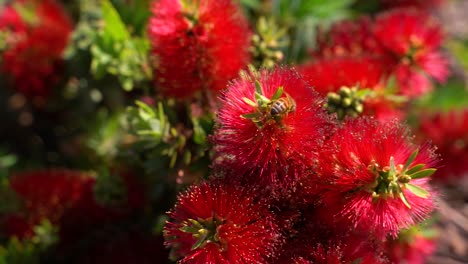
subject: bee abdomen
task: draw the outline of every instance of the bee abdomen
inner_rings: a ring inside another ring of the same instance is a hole
[[[288,107],[286,103],[284,101],[280,100],[278,101],[276,101],[272,106],[270,113],[272,115],[279,115],[288,112]]]

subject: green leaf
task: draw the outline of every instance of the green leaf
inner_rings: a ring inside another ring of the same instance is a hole
[[[398,193],[400,198],[405,205],[406,206],[410,209],[411,209],[411,206],[408,201],[405,195],[404,194],[403,190],[400,189],[402,188],[398,185],[397,184],[399,191]]]
[[[419,149],[416,149],[410,156],[406,162],[402,170],[404,173],[407,170],[414,160],[418,154]]]
[[[424,228],[426,229],[422,229],[421,232],[425,239],[426,238],[430,239],[432,238],[436,238],[438,236],[439,232],[437,232],[437,230],[433,228]]]
[[[274,100],[278,100],[282,95],[284,90],[283,86],[280,86],[275,92],[271,99],[272,101]]]
[[[396,169],[394,159],[392,155],[390,158],[390,173],[391,175],[395,175],[396,173]]]
[[[266,103],[267,104],[271,102],[270,99],[269,99],[263,95],[256,92],[255,93],[255,98],[257,102],[258,102],[261,107],[264,107]]]
[[[408,175],[412,174],[422,169],[425,165],[426,164],[418,164],[412,167],[407,171],[405,173]]]
[[[16,156],[11,154],[8,154],[4,156],[0,156],[0,168],[7,168],[11,167],[17,162],[17,158]]]
[[[189,165],[192,159],[192,154],[188,149],[185,153],[184,151],[184,155],[183,157],[184,163],[185,165]]]
[[[430,95],[427,99],[420,102],[422,107],[425,107],[422,110],[426,111],[427,109],[431,110],[440,111],[450,111],[454,109],[465,109],[468,104],[468,93],[467,84],[458,78],[454,78],[449,80],[444,84],[437,87]],[[460,57],[455,57],[459,59],[458,62],[460,62]]]
[[[38,17],[35,12],[35,8],[30,5],[22,4],[20,2],[16,2],[12,4],[15,11],[18,13],[22,20],[29,24],[37,24],[39,21]]]
[[[388,100],[395,103],[400,104],[407,102],[409,100],[407,96],[401,95],[390,94],[386,94],[385,97]]]
[[[116,10],[117,10],[125,24],[129,25],[133,33],[140,35],[145,33],[145,26],[149,16],[151,15],[151,10],[150,6],[152,1],[148,0],[135,0],[129,1],[125,0],[111,0]]]
[[[416,185],[415,185],[408,183],[407,185],[406,183],[406,188],[410,191],[415,195],[422,198],[428,198],[430,195],[430,193],[424,189]]]
[[[122,85],[124,90],[128,92],[132,90],[134,86],[134,83],[132,79],[130,78],[126,78],[122,80],[121,81]]]
[[[260,1],[258,0],[241,0],[241,3],[242,5],[252,9],[256,9],[260,7]]]
[[[101,0],[102,15],[104,23],[105,23],[104,28],[104,32],[105,36],[110,38],[114,40],[124,40],[130,38],[130,34],[126,28],[125,24],[121,20],[120,16],[109,0]]]
[[[296,17],[296,19],[303,19],[306,17],[314,17],[320,19],[328,19],[334,16],[338,13],[341,13],[346,11],[348,7],[352,4],[353,0],[335,0],[331,1],[315,0],[300,0],[298,1],[282,0],[273,1],[274,7],[279,9],[283,16],[288,16],[288,15]]]
[[[454,38],[449,39],[445,44],[448,49],[454,56],[454,58],[457,58],[457,62],[458,62],[462,65],[466,72],[467,70],[468,72],[468,43],[465,42],[460,40],[457,40]]]
[[[356,91],[355,96],[359,98],[364,98],[372,94],[373,92],[372,90],[368,89],[360,89]]]
[[[257,79],[255,82],[255,90],[257,94],[262,95],[263,95],[263,90],[261,84]]]
[[[161,124],[161,125],[164,129],[166,126],[166,117],[164,111],[163,105],[162,102],[158,102],[158,119],[160,120]]]
[[[170,161],[169,166],[170,168],[174,168],[177,160],[177,154],[175,151],[170,157]]]
[[[177,137],[179,133],[178,132],[176,128],[172,127],[171,127],[170,131],[170,135],[174,137]]]
[[[249,119],[258,119],[260,117],[259,113],[255,113],[257,112],[253,113],[250,113],[241,115],[242,118]]]
[[[145,110],[147,109],[139,108],[138,111],[139,117],[141,120],[148,121],[154,118],[155,118],[154,113],[155,112],[150,112]]]
[[[244,97],[242,98],[244,102],[245,102],[249,105],[253,107],[257,107],[257,104],[248,98]]]
[[[200,124],[199,119],[192,117],[193,131],[193,140],[195,143],[200,145],[205,143],[206,141],[206,133]]]
[[[137,101],[139,100],[135,101],[135,104],[140,108],[144,110],[145,110],[145,112],[152,113],[154,113],[150,115],[154,117],[155,115],[153,110],[150,106],[145,103],[141,101]]]
[[[387,92],[391,94],[398,90],[397,84],[397,80],[395,75],[391,75],[387,80],[386,87],[388,91]]]
[[[200,235],[200,237],[199,238],[192,247],[191,250],[194,250],[202,246],[206,241],[206,239],[208,235],[208,231],[205,232],[207,233]]]
[[[163,131],[160,120],[156,119],[150,119],[152,120],[148,120],[148,124],[152,131],[157,132],[157,134],[162,135],[162,129]]]
[[[418,179],[427,177],[432,175],[437,170],[433,168],[431,168],[429,169],[421,170],[415,173],[408,175],[412,178],[410,179]]]

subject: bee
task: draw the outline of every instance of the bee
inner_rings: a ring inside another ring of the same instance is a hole
[[[272,103],[270,112],[271,116],[280,116],[288,113],[293,112],[296,110],[296,104],[294,100],[287,94],[286,93],[286,97],[284,97],[280,98]]]

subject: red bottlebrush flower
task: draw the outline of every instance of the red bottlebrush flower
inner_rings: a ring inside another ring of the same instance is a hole
[[[165,225],[165,233],[166,245],[172,247],[172,258],[178,259],[182,258],[178,263],[218,263],[268,263],[267,259],[274,255],[279,237],[279,228],[274,222],[273,216],[268,209],[268,204],[258,196],[258,190],[224,182],[216,181],[212,182],[205,182],[198,186],[193,186],[186,192],[178,197],[178,202],[169,214],[171,220]]]
[[[1,71],[11,79],[15,88],[22,93],[29,96],[47,96],[54,85],[57,84],[58,78],[57,72],[60,68],[62,54],[68,42],[69,36],[73,29],[73,25],[71,19],[57,2],[51,0],[35,1],[22,1],[18,0],[3,8],[0,14],[0,31],[7,31],[6,48],[3,52]]]
[[[401,7],[406,7],[404,8],[412,7],[425,10],[439,7],[447,1],[444,0],[382,0],[382,5],[383,3],[384,7],[390,8]]]
[[[157,236],[149,235],[150,231],[146,231],[146,235],[142,230],[122,230],[122,226],[116,227],[111,227],[107,226],[101,230],[101,234],[89,234],[88,243],[83,244],[83,248],[77,249],[76,245],[70,253],[68,257],[73,260],[73,263],[84,263],[88,264],[109,263],[117,264],[140,263],[163,263],[168,257],[168,253],[163,244],[163,240],[162,236]]]
[[[127,199],[124,204],[109,208],[102,206],[96,202],[94,189],[96,185],[95,178],[82,172],[57,169],[49,169],[22,173],[12,176],[10,180],[11,189],[15,192],[23,207],[16,212],[8,214],[3,219],[8,235],[14,235],[21,238],[30,238],[33,234],[33,228],[44,220],[48,220],[53,224],[59,226],[60,247],[64,250],[87,232],[113,222],[119,221],[127,217],[132,212],[141,209],[145,203],[145,199],[142,194],[142,189],[129,172],[122,173],[117,177],[122,177],[124,186],[123,194]]]
[[[318,264],[331,264],[352,263],[356,262],[362,264],[382,264],[387,262],[383,259],[379,259],[379,255],[376,253],[374,248],[369,245],[370,244],[361,238],[353,241],[348,238],[348,241],[329,242],[328,245],[318,244],[314,247],[309,248],[306,257],[309,261],[303,263]]]
[[[425,229],[418,225],[401,231],[397,239],[390,239],[385,242],[386,250],[388,256],[392,263],[401,263],[422,264],[426,263],[428,258],[434,253],[436,248],[435,231],[431,229]]]
[[[432,83],[423,72],[417,71],[411,66],[406,64],[401,64],[396,67],[394,72],[400,93],[401,93],[407,96],[414,97],[425,94],[432,89]]]
[[[364,102],[364,108],[363,115],[368,116],[373,116],[378,120],[384,122],[395,120],[395,119],[400,120],[405,120],[405,111],[401,108],[402,104],[386,99],[384,95],[372,98],[366,99]]]
[[[448,76],[448,61],[438,50],[443,39],[442,29],[427,13],[413,9],[396,9],[379,14],[373,22],[366,17],[353,21],[345,21],[335,24],[328,34],[319,34],[318,41],[318,50],[312,53],[316,58],[331,58],[351,56],[361,56],[365,50],[366,55],[381,60],[387,75],[395,74],[398,82],[399,93],[405,95],[413,97],[426,93],[432,89],[431,77],[440,82],[444,82]]]
[[[462,109],[458,110],[454,110],[444,113],[438,113],[422,116],[419,129],[419,137],[423,140],[431,140],[441,154],[442,160],[441,167],[435,175],[434,179],[441,180],[447,180],[449,179],[468,175],[468,164],[462,161],[468,160],[468,109]]]
[[[376,18],[375,24],[373,29],[376,37],[384,47],[393,53],[402,57],[407,55],[411,52],[415,53],[431,51],[437,49],[441,44],[443,40],[443,35],[440,27],[427,13],[418,11],[413,9],[398,9],[389,11],[379,14]]]
[[[433,199],[435,195],[428,183],[428,176],[434,173],[435,169],[431,169],[437,158],[426,145],[422,147],[417,152],[418,147],[410,142],[407,128],[395,122],[380,123],[368,118],[349,121],[333,135],[328,143],[329,148],[323,150],[321,175],[316,180],[324,205],[338,220],[357,228],[361,228],[374,233],[379,237],[389,235],[396,236],[400,229],[416,223],[427,217],[434,207]]]
[[[408,244],[404,244],[394,245],[392,249],[392,258],[395,263],[401,263],[422,264],[427,263],[428,258],[435,252],[436,242],[432,239],[428,239],[421,236],[416,236],[412,242]]]
[[[105,175],[101,175],[97,178],[92,190],[94,193],[94,200],[100,205],[117,209],[140,209],[149,204],[146,195],[145,188],[138,178],[134,175],[132,171],[124,168],[114,168],[110,174]]]
[[[144,210],[148,204],[148,200],[145,194],[145,189],[132,172],[124,168],[115,168],[112,174],[107,177],[101,175],[88,186],[84,191],[81,199],[77,202],[63,214],[60,220],[60,245],[61,251],[66,252],[73,249],[76,241],[83,238],[88,233],[92,233],[105,227],[119,222],[126,221],[129,217],[137,215]]]
[[[337,57],[317,60],[312,63],[301,66],[298,70],[313,86],[315,90],[324,95],[330,92],[334,92],[343,86],[352,87],[357,86],[361,88],[370,88],[370,89],[382,87],[387,78],[387,73],[388,71],[383,61],[377,58],[372,58],[369,56],[357,56],[353,57],[345,56]]]
[[[387,263],[381,243],[370,238],[367,234],[362,232],[358,233],[348,230],[335,230],[334,227],[323,225],[325,226],[314,225],[317,219],[313,218],[308,221],[304,230],[299,231],[297,236],[290,239],[282,249],[282,254],[275,263],[284,264],[330,264],[353,263],[357,262],[362,264]]]
[[[234,1],[228,0],[161,0],[155,2],[152,10],[153,15],[149,23],[149,35],[152,46],[152,53],[155,58],[155,81],[158,88],[164,95],[176,97],[187,97],[203,89],[218,91],[224,88],[229,80],[236,77],[239,71],[247,65],[250,59],[249,50],[251,35],[247,21]]]
[[[9,222],[11,227],[7,227],[10,235],[16,235],[22,238],[31,236],[33,227],[45,219],[50,220],[53,224],[57,224],[65,211],[72,207],[82,199],[83,194],[87,188],[89,188],[94,181],[91,177],[81,172],[66,170],[57,170],[44,170],[21,173],[12,176],[10,182],[11,187],[16,193],[18,197],[24,205],[24,212],[17,215],[13,215],[9,216],[10,220],[6,220],[7,226]],[[18,222],[24,222],[22,231],[18,228]]]
[[[315,58],[329,58],[345,56],[360,56],[371,53],[380,56],[384,55],[383,47],[382,47],[373,34],[372,29],[372,25],[373,21],[368,17],[363,16],[355,20],[345,20],[334,24],[328,33],[317,34],[318,50],[311,53]]]
[[[387,93],[386,87],[390,68],[388,66],[382,58],[369,56],[356,56],[352,57],[346,56],[340,56],[317,60],[312,63],[302,66],[299,70],[308,81],[314,84],[314,88],[320,93],[324,95],[331,93],[339,93],[339,90],[344,87],[351,87],[356,89],[356,94],[364,94],[350,99],[357,100],[364,106],[361,114],[375,117],[380,120],[391,120],[395,118],[402,119],[403,115],[402,107],[404,103],[398,102],[394,102],[386,99]],[[362,90],[367,88],[367,92]],[[344,109],[348,108],[342,105]]]
[[[217,121],[219,126],[215,134],[214,139],[218,153],[218,159],[225,159],[221,169],[233,170],[234,175],[243,175],[243,179],[251,183],[256,182],[266,185],[271,184],[287,185],[299,178],[303,171],[304,167],[310,167],[317,159],[320,142],[323,137],[323,132],[328,125],[328,120],[323,108],[323,103],[318,95],[293,69],[276,69],[275,70],[246,74],[241,78],[234,81],[221,97],[222,104]]]
[[[395,71],[401,93],[410,96],[417,96],[423,94],[432,89],[432,87],[426,75],[430,76],[441,82],[445,81],[448,76],[448,61],[438,50],[443,39],[442,31],[440,27],[427,13],[418,11],[414,9],[396,9],[379,14],[376,18],[373,30],[376,38],[381,44],[393,57],[397,59]]]
[[[435,79],[440,82],[444,82],[447,78],[449,74],[448,67],[448,59],[444,55],[437,51],[432,52],[428,52],[423,55],[419,56],[415,56],[416,65],[418,65],[423,71],[425,73],[429,75]]]

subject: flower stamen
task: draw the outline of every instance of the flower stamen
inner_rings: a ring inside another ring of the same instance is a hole
[[[416,185],[409,183],[414,179],[418,179],[430,176],[437,170],[432,168],[426,169],[422,169],[426,166],[423,164],[416,164],[410,168],[419,151],[417,150],[413,152],[404,165],[400,164],[395,165],[394,157],[390,157],[389,166],[384,166],[381,170],[378,163],[373,159],[367,167],[367,168],[371,173],[375,175],[376,179],[373,183],[368,186],[368,190],[372,193],[373,200],[376,201],[377,199],[390,197],[395,198],[400,198],[405,205],[409,208],[411,207],[406,198],[403,190],[408,190],[417,196],[424,198],[428,198],[430,193]]]
[[[196,220],[192,219],[189,219],[183,223],[183,227],[180,228],[181,231],[188,233],[192,233],[192,236],[198,240],[192,245],[192,250],[204,247],[208,242],[219,244],[220,246],[220,239],[219,235],[217,231],[219,226],[225,223],[225,221],[216,216],[205,219],[200,219]]]

